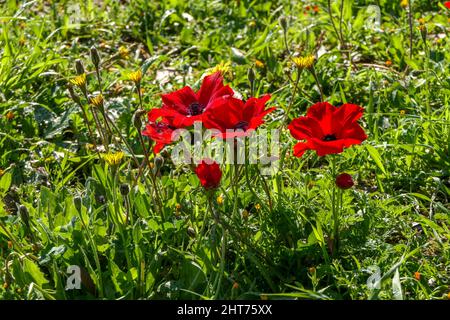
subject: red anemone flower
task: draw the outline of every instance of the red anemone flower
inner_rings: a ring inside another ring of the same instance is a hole
[[[163,119],[160,121],[156,121],[151,118],[151,111],[148,115],[149,121],[146,126],[144,130],[142,131],[142,135],[146,136],[155,141],[155,145],[152,151],[156,154],[159,153],[164,147],[166,145],[172,143],[172,136],[174,129],[168,124],[167,120]]]
[[[250,98],[245,103],[242,100],[231,97],[227,97],[216,99],[212,105],[205,111],[203,119],[203,125],[208,129],[215,129],[221,132],[218,136],[224,139],[247,135],[249,130],[253,130],[264,123],[263,117],[275,109],[275,107],[266,109],[266,102],[270,99],[270,95],[266,95],[260,98]]]
[[[448,2],[444,2],[444,6],[449,9],[450,9],[450,1],[446,1]]]
[[[190,126],[196,121],[202,121],[202,115],[204,111],[208,109],[211,103],[217,98],[234,94],[233,90],[228,86],[223,86],[223,77],[220,71],[205,77],[200,88],[196,93],[188,86],[168,94],[162,95],[163,106],[161,108],[152,110],[152,120],[162,117],[166,118],[171,126],[178,128]]]
[[[222,174],[221,170],[218,164],[208,159],[203,159],[200,164],[196,167],[195,172],[201,183],[204,188],[208,190],[215,189],[219,186],[221,180]]]
[[[328,154],[337,154],[343,152],[343,149],[356,144],[360,144],[368,138],[364,131],[356,121],[361,118],[363,112],[363,108],[359,106],[351,104],[344,104],[340,107],[335,107],[326,102],[315,104],[308,109],[306,116],[297,118],[292,121],[288,127],[293,137],[298,140],[306,140],[306,142],[299,142],[294,147],[294,156],[301,157],[306,150],[315,150],[319,156],[324,156]]]

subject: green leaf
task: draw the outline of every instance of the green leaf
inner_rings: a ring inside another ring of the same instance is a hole
[[[376,164],[381,171],[386,175],[387,175],[387,173],[382,162],[381,157],[377,149],[372,146],[368,144],[366,144],[366,148],[369,153],[369,154]]]
[[[1,177],[0,182],[0,194],[3,194],[7,192],[8,191],[11,184],[12,178],[12,176],[10,172],[7,172]]]

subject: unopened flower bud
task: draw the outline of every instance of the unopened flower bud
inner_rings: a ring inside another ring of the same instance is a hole
[[[281,16],[279,19],[279,22],[284,31],[286,32],[287,28],[287,20],[285,16]]]
[[[132,120],[135,128],[139,131],[141,130],[142,126],[142,117],[146,112],[147,111],[140,109],[138,109],[134,112]]]
[[[187,232],[190,237],[195,238],[196,234],[195,230],[191,227],[188,227]]]
[[[120,192],[122,196],[127,196],[129,194],[130,190],[130,188],[128,184],[124,183],[120,185]]]
[[[100,63],[100,56],[98,52],[98,51],[95,46],[92,46],[90,50],[91,58],[92,62],[97,69],[99,65]]]
[[[255,73],[253,69],[254,68],[249,68],[248,70],[247,77],[248,75],[248,79],[251,85],[254,83],[255,79]]]
[[[19,208],[19,212],[21,219],[28,228],[29,226],[29,213],[28,209],[24,205],[20,205]]]
[[[81,212],[82,206],[82,198],[78,196],[77,196],[73,198],[74,205],[77,211],[80,212]]]
[[[335,182],[337,186],[341,189],[347,189],[351,188],[354,184],[352,177],[352,176],[346,173],[342,173],[337,176]]]
[[[160,170],[159,169],[163,166],[164,162],[164,157],[163,159],[160,155],[156,156],[154,160],[155,168],[156,172]]]
[[[85,73],[85,69],[83,64],[81,60],[79,59],[78,58],[75,62],[76,71],[77,75],[80,75]]]

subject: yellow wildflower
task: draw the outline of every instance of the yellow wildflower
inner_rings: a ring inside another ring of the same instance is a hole
[[[122,59],[128,59],[129,55],[129,51],[126,47],[122,46],[120,46],[118,52],[119,50],[119,54]]]
[[[219,205],[222,205],[224,203],[224,199],[222,195],[219,195],[216,200]]]
[[[219,64],[209,70],[208,74],[210,75],[216,73],[216,72],[220,72],[223,76],[227,75],[231,75],[231,62],[229,61],[226,62],[222,61]]]
[[[0,168],[0,177],[4,175],[5,171],[4,170]]]
[[[315,57],[312,55],[308,55],[310,56],[302,57],[296,57],[292,58],[292,60],[295,65],[298,69],[308,69],[312,68],[315,60]]]
[[[81,74],[72,79],[70,79],[70,81],[72,84],[77,86],[81,88],[85,86],[86,84],[86,74],[84,73]]]
[[[402,109],[401,111],[400,109],[400,115],[403,116],[406,114],[406,111]]]
[[[256,59],[255,61],[255,65],[256,67],[261,69],[265,67],[264,61],[263,63],[261,60]]]
[[[6,115],[5,116],[6,119],[10,121],[14,119],[15,115],[12,111],[8,111]]]
[[[407,0],[401,0],[400,5],[403,9],[404,8],[408,7],[409,3],[409,1]]]
[[[96,107],[100,107],[103,106],[104,102],[104,98],[102,94],[100,94],[96,96],[91,98],[90,101],[91,104]]]
[[[128,74],[128,79],[132,81],[136,84],[140,83],[141,80],[143,75],[141,69],[138,70],[133,72],[132,72]]]
[[[392,65],[392,61],[391,60],[387,60],[385,63],[386,66],[389,67]]]
[[[424,25],[426,21],[425,20],[424,18],[420,18],[419,20],[418,18],[418,21],[420,25]]]
[[[421,24],[422,25],[420,25],[416,28],[422,33],[426,31],[426,26]]]
[[[261,205],[258,203],[256,205],[255,203],[255,208],[258,212],[261,208]]]
[[[110,152],[106,154],[103,154],[102,158],[111,166],[114,166],[120,164],[124,156],[124,154],[121,150],[120,152],[114,152],[116,153]]]

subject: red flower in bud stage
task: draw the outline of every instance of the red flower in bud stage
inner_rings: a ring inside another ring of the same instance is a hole
[[[217,163],[213,161],[208,159],[203,159],[200,164],[196,167],[195,172],[201,183],[204,188],[208,190],[215,189],[219,186],[222,175],[221,169]]]
[[[151,119],[151,111],[148,115],[149,119],[149,123],[146,126],[144,130],[142,131],[142,135],[146,136],[155,141],[155,145],[152,151],[156,154],[159,153],[164,147],[166,145],[172,143],[172,136],[174,129],[168,123],[166,119],[162,119],[161,121],[155,121]]]
[[[446,1],[448,2],[444,2],[444,6],[449,9],[450,9],[450,1]]]
[[[264,123],[263,117],[275,109],[275,107],[266,109],[266,102],[270,99],[270,95],[266,95],[260,98],[250,98],[245,103],[242,100],[231,97],[227,97],[216,99],[210,107],[205,112],[203,118],[203,124],[206,128],[219,130],[220,132],[219,136],[225,139],[248,135],[248,131],[256,128]]]
[[[324,102],[315,104],[308,109],[306,116],[297,118],[292,121],[288,127],[293,137],[298,140],[306,140],[306,142],[299,142],[294,147],[294,156],[301,157],[306,150],[315,150],[319,156],[324,156],[328,154],[337,154],[343,152],[343,149],[356,144],[361,144],[368,137],[357,121],[363,115],[363,108],[359,106],[351,104],[344,104],[340,107],[335,107],[328,103]]]
[[[347,189],[351,188],[354,184],[352,177],[352,176],[346,173],[342,173],[337,176],[335,182],[337,186],[341,189]]]
[[[205,77],[200,88],[196,94],[189,86],[188,86],[168,94],[162,95],[163,105],[161,108],[152,110],[151,119],[155,120],[160,117],[164,117],[172,127],[179,128],[190,126],[196,121],[202,121],[202,115],[204,111],[208,109],[211,103],[217,98],[234,94],[233,90],[228,86],[223,86],[223,78],[220,72],[215,73]]]

